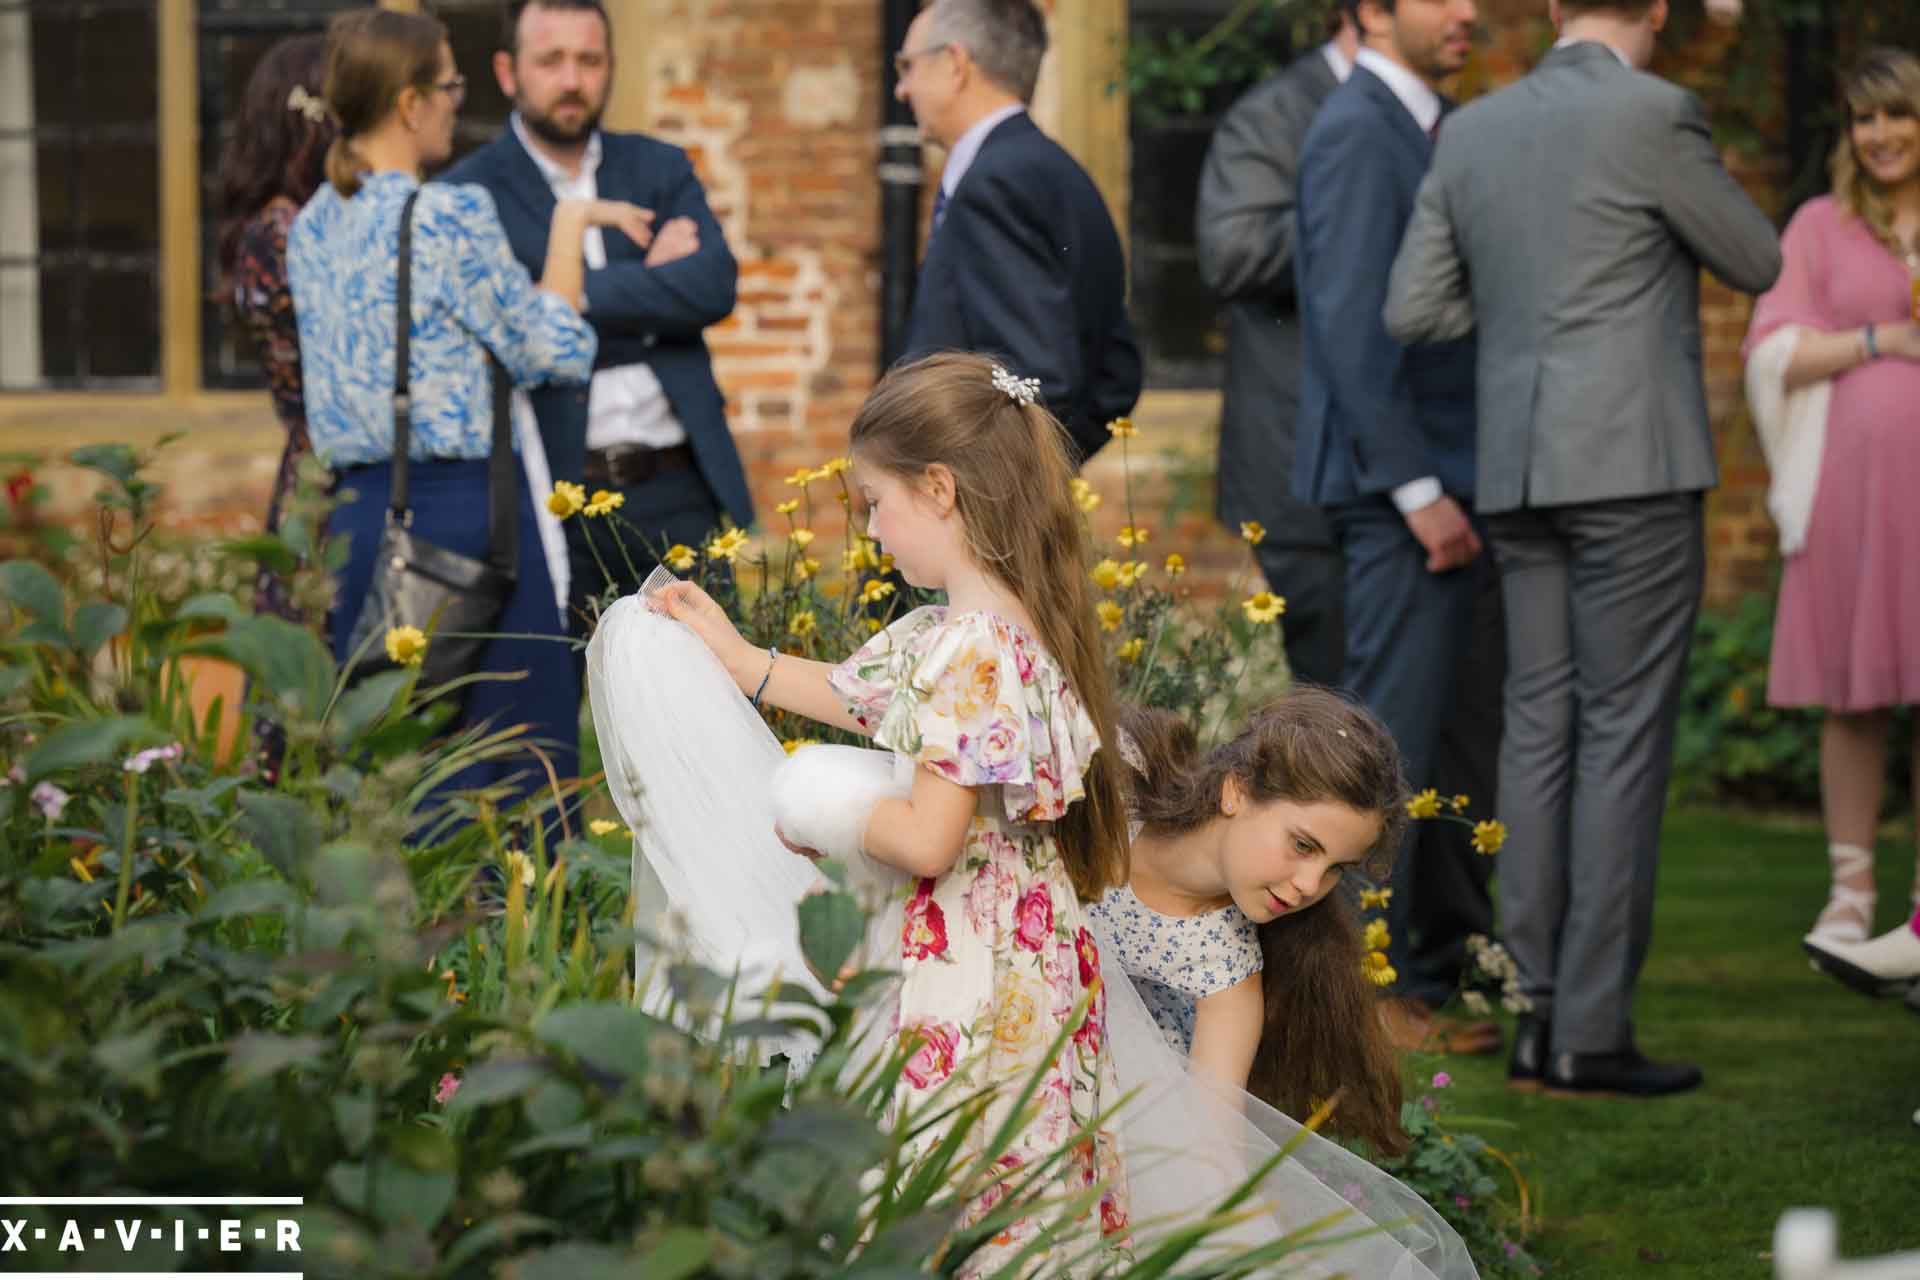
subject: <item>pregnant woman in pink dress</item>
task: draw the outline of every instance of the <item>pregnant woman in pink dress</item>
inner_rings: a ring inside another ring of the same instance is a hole
[[[1832,894],[1808,938],[1809,949],[1863,946],[1873,924],[1872,848],[1883,796],[1894,709],[1920,703],[1920,327],[1914,323],[1915,276],[1920,273],[1920,59],[1896,49],[1870,50],[1842,85],[1849,125],[1832,158],[1833,194],[1803,205],[1783,236],[1784,270],[1776,287],[1758,302],[1747,346],[1749,395],[1775,470],[1769,504],[1779,525],[1786,559],[1773,638],[1769,699],[1776,706],[1825,708],[1821,740],[1821,794],[1833,869]]]

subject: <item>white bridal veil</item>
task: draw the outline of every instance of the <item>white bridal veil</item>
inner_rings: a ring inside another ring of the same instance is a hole
[[[588,682],[596,730],[610,789],[634,836],[634,880],[643,928],[653,928],[715,971],[742,974],[741,990],[756,991],[776,975],[820,990],[801,959],[795,909],[799,899],[825,882],[812,864],[784,848],[773,832],[777,813],[788,831],[834,825],[848,811],[864,814],[877,790],[907,791],[913,768],[885,752],[807,747],[804,766],[788,769],[786,753],[710,652],[690,631],[630,596],[610,607],[587,650]],[[1422,1199],[1374,1166],[1251,1097],[1189,1072],[1184,1057],[1169,1047],[1108,947],[1103,947],[1109,1039],[1124,1102],[1118,1118],[1137,1242],[1149,1248],[1156,1235],[1206,1214],[1290,1142],[1298,1145],[1266,1178],[1221,1243],[1243,1248],[1301,1232],[1312,1244],[1274,1268],[1279,1274],[1360,1280],[1475,1280],[1476,1272],[1458,1236]],[[858,854],[848,860],[851,886],[877,906],[861,960],[865,967],[898,967],[903,876]]]

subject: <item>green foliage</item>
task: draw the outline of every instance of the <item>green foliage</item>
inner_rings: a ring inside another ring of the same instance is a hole
[[[1522,1243],[1533,1228],[1528,1187],[1511,1158],[1469,1128],[1516,1128],[1512,1123],[1491,1117],[1449,1117],[1451,1077],[1443,1071],[1432,1076],[1429,1090],[1402,1105],[1401,1124],[1413,1142],[1405,1154],[1381,1165],[1428,1201],[1460,1233],[1481,1274],[1489,1280],[1538,1276],[1543,1270]],[[1502,1182],[1510,1180],[1517,1194],[1517,1206],[1504,1198]]]
[[[1179,26],[1144,30],[1129,41],[1126,62],[1126,88],[1132,110],[1150,127],[1174,118],[1207,116],[1223,109],[1244,91],[1283,66],[1288,50],[1305,47],[1323,27],[1333,0],[1242,0],[1213,27],[1197,35]]]

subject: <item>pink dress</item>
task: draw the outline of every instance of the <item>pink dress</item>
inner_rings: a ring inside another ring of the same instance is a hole
[[[1882,356],[1837,376],[1833,383],[1825,443],[1805,547],[1786,559],[1775,619],[1768,697],[1775,706],[1817,706],[1848,713],[1920,702],[1920,363]],[[1783,236],[1784,270],[1775,287],[1757,302],[1746,351],[1785,325],[1799,325],[1828,332],[1899,323],[1911,315],[1910,275],[1903,263],[1828,196],[1803,205]]]

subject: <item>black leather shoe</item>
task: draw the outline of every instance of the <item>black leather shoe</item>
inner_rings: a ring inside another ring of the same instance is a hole
[[[1649,1060],[1634,1047],[1620,1052],[1596,1054],[1558,1053],[1550,1057],[1542,1082],[1543,1091],[1554,1096],[1601,1096],[1652,1097],[1687,1091],[1703,1083],[1703,1074],[1697,1065],[1686,1063],[1659,1063]]]
[[[1540,1089],[1544,1078],[1550,1039],[1550,1024],[1547,1019],[1531,1014],[1523,1014],[1517,1019],[1507,1075],[1508,1087],[1517,1091],[1534,1092]]]

